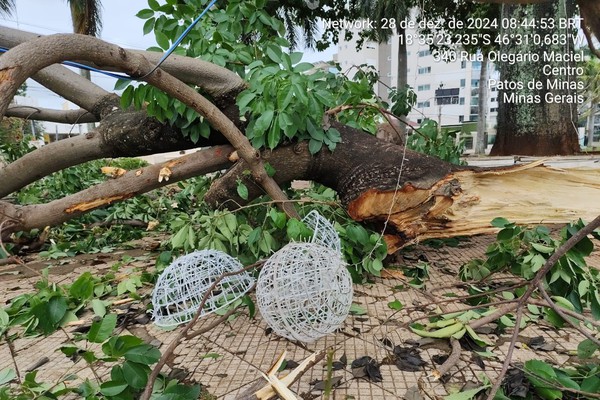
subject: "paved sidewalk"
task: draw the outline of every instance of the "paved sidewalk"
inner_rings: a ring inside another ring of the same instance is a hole
[[[404,398],[408,391],[420,391],[426,399],[425,392],[432,398],[460,390],[468,381],[475,381],[483,373],[493,380],[499,371],[508,346],[508,334],[500,337],[490,334],[485,336],[495,347],[487,349],[494,353],[495,358],[483,359],[485,370],[478,366],[478,360],[471,352],[463,350],[460,363],[451,372],[449,380],[443,384],[431,375],[436,365],[432,360],[438,355],[448,354],[450,348],[445,340],[426,341],[418,350],[426,365],[417,372],[402,371],[388,361],[392,351],[389,344],[407,346],[420,338],[401,325],[436,308],[430,305],[432,295],[444,298],[445,293],[462,293],[456,288],[458,267],[468,260],[482,256],[492,237],[483,236],[461,241],[458,247],[443,247],[439,249],[418,245],[407,256],[406,264],[415,264],[419,255],[430,263],[430,277],[422,291],[410,288],[403,279],[376,279],[367,285],[355,285],[355,302],[367,311],[366,315],[350,315],[339,331],[310,344],[294,343],[271,334],[259,314],[252,320],[243,315],[204,334],[179,347],[169,365],[188,372],[187,379],[202,383],[211,394],[223,399],[235,399],[250,388],[265,383],[260,371],[266,372],[283,351],[287,349],[287,359],[300,362],[314,352],[331,347],[335,349],[334,359],[339,360],[344,354],[349,364],[357,358],[368,355],[381,363],[382,382],[372,382],[363,378],[355,378],[348,364],[345,369],[334,371],[333,376],[339,378],[339,383],[331,395],[332,399],[381,399]],[[59,331],[46,338],[26,338],[15,341],[16,361],[21,372],[45,356],[50,360],[38,369],[38,380],[55,382],[68,374],[76,374],[80,378],[94,378],[81,360],[75,364],[57,350],[66,342],[65,334]],[[515,361],[525,361],[534,357],[561,366],[569,363],[572,352],[583,337],[569,328],[557,331],[541,321],[526,328],[520,335]],[[326,373],[324,360],[308,371],[291,389],[302,399],[322,398],[322,391],[314,388],[314,383],[325,378]],[[38,278],[3,274],[0,278],[0,299],[3,303],[21,293],[29,293]],[[166,332],[141,319],[127,327],[128,331],[156,344],[160,343],[164,351],[177,331]],[[87,265],[87,261],[68,272],[50,275],[53,281],[68,282],[88,269],[99,275],[107,272],[113,262],[109,260],[97,265]],[[552,351],[535,351],[525,344],[529,338],[541,336],[556,347]],[[0,346],[0,369],[13,364],[8,346],[4,341]],[[588,264],[600,269],[600,254],[597,250],[588,260]],[[387,304],[398,299],[405,307],[402,311],[391,310]],[[142,303],[130,303],[127,311],[137,310],[142,314],[145,307]],[[153,267],[153,257],[145,261],[136,261],[135,267]],[[215,317],[209,317],[200,321],[198,328],[212,322]],[[97,370],[98,375],[109,374],[110,365]],[[451,311],[459,306],[453,305],[446,308]],[[121,255],[115,254],[117,261]]]

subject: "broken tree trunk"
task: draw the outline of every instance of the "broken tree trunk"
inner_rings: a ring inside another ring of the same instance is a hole
[[[377,229],[382,229],[386,222],[385,237],[389,254],[404,246],[429,238],[445,238],[495,232],[490,223],[493,218],[501,216],[519,224],[562,223],[578,219],[590,220],[600,212],[600,203],[589,199],[600,199],[599,171],[574,170],[568,171],[545,167],[537,163],[524,166],[487,169],[452,165],[433,157],[414,152],[393,144],[382,142],[371,136],[346,126],[336,125],[343,138],[333,153],[325,149],[314,156],[310,155],[306,144],[284,147],[264,156],[277,172],[274,177],[280,184],[296,179],[314,180],[338,191],[342,205],[354,220],[370,223]],[[263,193],[243,172],[249,168],[239,162],[211,187],[205,198],[212,205],[224,207],[246,203],[236,193],[236,183],[239,178],[249,187],[250,199]]]

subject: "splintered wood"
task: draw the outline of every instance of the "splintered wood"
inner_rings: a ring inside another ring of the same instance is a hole
[[[349,214],[356,220],[384,221],[390,215],[385,237],[390,254],[402,247],[426,239],[492,233],[498,230],[490,225],[491,220],[500,216],[518,224],[542,224],[565,223],[579,219],[590,220],[600,213],[600,169],[573,169],[565,170],[542,166],[543,160],[528,165],[490,170],[472,170],[454,171],[427,188],[419,188],[407,183],[396,192],[371,190],[364,193],[349,205]]]

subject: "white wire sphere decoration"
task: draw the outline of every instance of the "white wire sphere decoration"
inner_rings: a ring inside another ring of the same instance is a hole
[[[201,250],[180,257],[165,269],[158,279],[152,295],[153,311],[153,318],[156,325],[163,327],[172,327],[190,321],[197,311],[205,294],[217,279],[224,274],[242,270],[243,266],[238,260],[223,252],[216,250]],[[254,283],[254,278],[245,271],[235,275],[224,277],[215,287],[206,302],[200,315],[204,316],[225,307],[241,297],[250,290]]]
[[[311,210],[302,220],[307,226],[313,230],[313,235],[311,239],[311,243],[319,244],[332,249],[341,254],[341,242],[339,236],[332,223],[315,210]]]
[[[256,294],[258,306],[262,316],[275,333],[290,340],[298,340],[304,342],[312,342],[336,330],[347,317],[352,303],[353,293],[352,280],[340,253],[331,248],[313,243],[289,243],[268,259],[262,268],[257,281]]]

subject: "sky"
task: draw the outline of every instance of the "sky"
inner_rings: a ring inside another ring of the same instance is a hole
[[[126,48],[139,49],[145,49],[156,44],[152,33],[144,36],[142,30],[144,21],[135,16],[140,9],[148,8],[146,0],[104,0],[102,11],[103,28],[100,37],[104,40]],[[41,34],[72,33],[72,27],[69,8],[65,0],[17,0],[17,13],[9,17],[0,17],[0,25]],[[63,106],[64,100],[57,95],[50,92],[35,82],[30,80],[28,84],[28,97],[34,97],[38,106],[59,109]],[[115,79],[100,74],[92,73],[92,80],[97,84],[108,90],[113,90]],[[305,52],[305,61],[313,62],[332,59],[333,48],[322,53]]]

